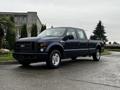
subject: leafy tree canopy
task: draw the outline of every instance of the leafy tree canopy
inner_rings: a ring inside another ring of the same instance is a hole
[[[14,47],[15,37],[15,25],[13,21],[11,20],[12,16],[0,16],[0,48],[2,48],[3,41],[2,43],[4,35],[5,37],[5,38],[9,45],[8,45],[10,50],[11,49]]]

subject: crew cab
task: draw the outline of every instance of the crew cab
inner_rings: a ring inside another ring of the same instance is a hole
[[[61,60],[66,58],[70,58],[75,60],[77,57],[84,56],[92,56],[94,61],[99,61],[101,56],[101,52],[102,52],[104,48],[104,44],[102,41],[96,40],[88,40],[86,35],[83,29],[76,28],[70,27],[55,27],[57,28],[53,28],[47,29],[42,32],[36,37],[20,38],[22,39],[17,40],[15,46],[13,54],[14,58],[21,64],[24,66],[31,64],[29,63],[42,62],[46,62],[46,65],[50,68],[56,68],[60,66],[61,62]]]

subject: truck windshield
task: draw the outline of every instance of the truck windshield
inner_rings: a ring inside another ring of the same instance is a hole
[[[53,28],[45,30],[38,35],[38,37],[62,37],[64,35],[65,29],[66,28]]]

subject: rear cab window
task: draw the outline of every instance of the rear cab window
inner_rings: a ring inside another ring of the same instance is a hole
[[[81,30],[77,29],[78,38],[81,39],[86,40],[84,39],[88,39],[87,38],[83,30]]]

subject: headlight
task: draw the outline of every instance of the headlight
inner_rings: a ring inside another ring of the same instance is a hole
[[[47,47],[47,43],[39,43],[39,47],[42,48],[46,48]]]
[[[46,43],[42,43],[41,42],[40,47],[47,47],[47,44]]]
[[[45,42],[42,43],[38,43],[38,48],[40,52],[44,52],[47,46],[47,43],[43,43]]]

